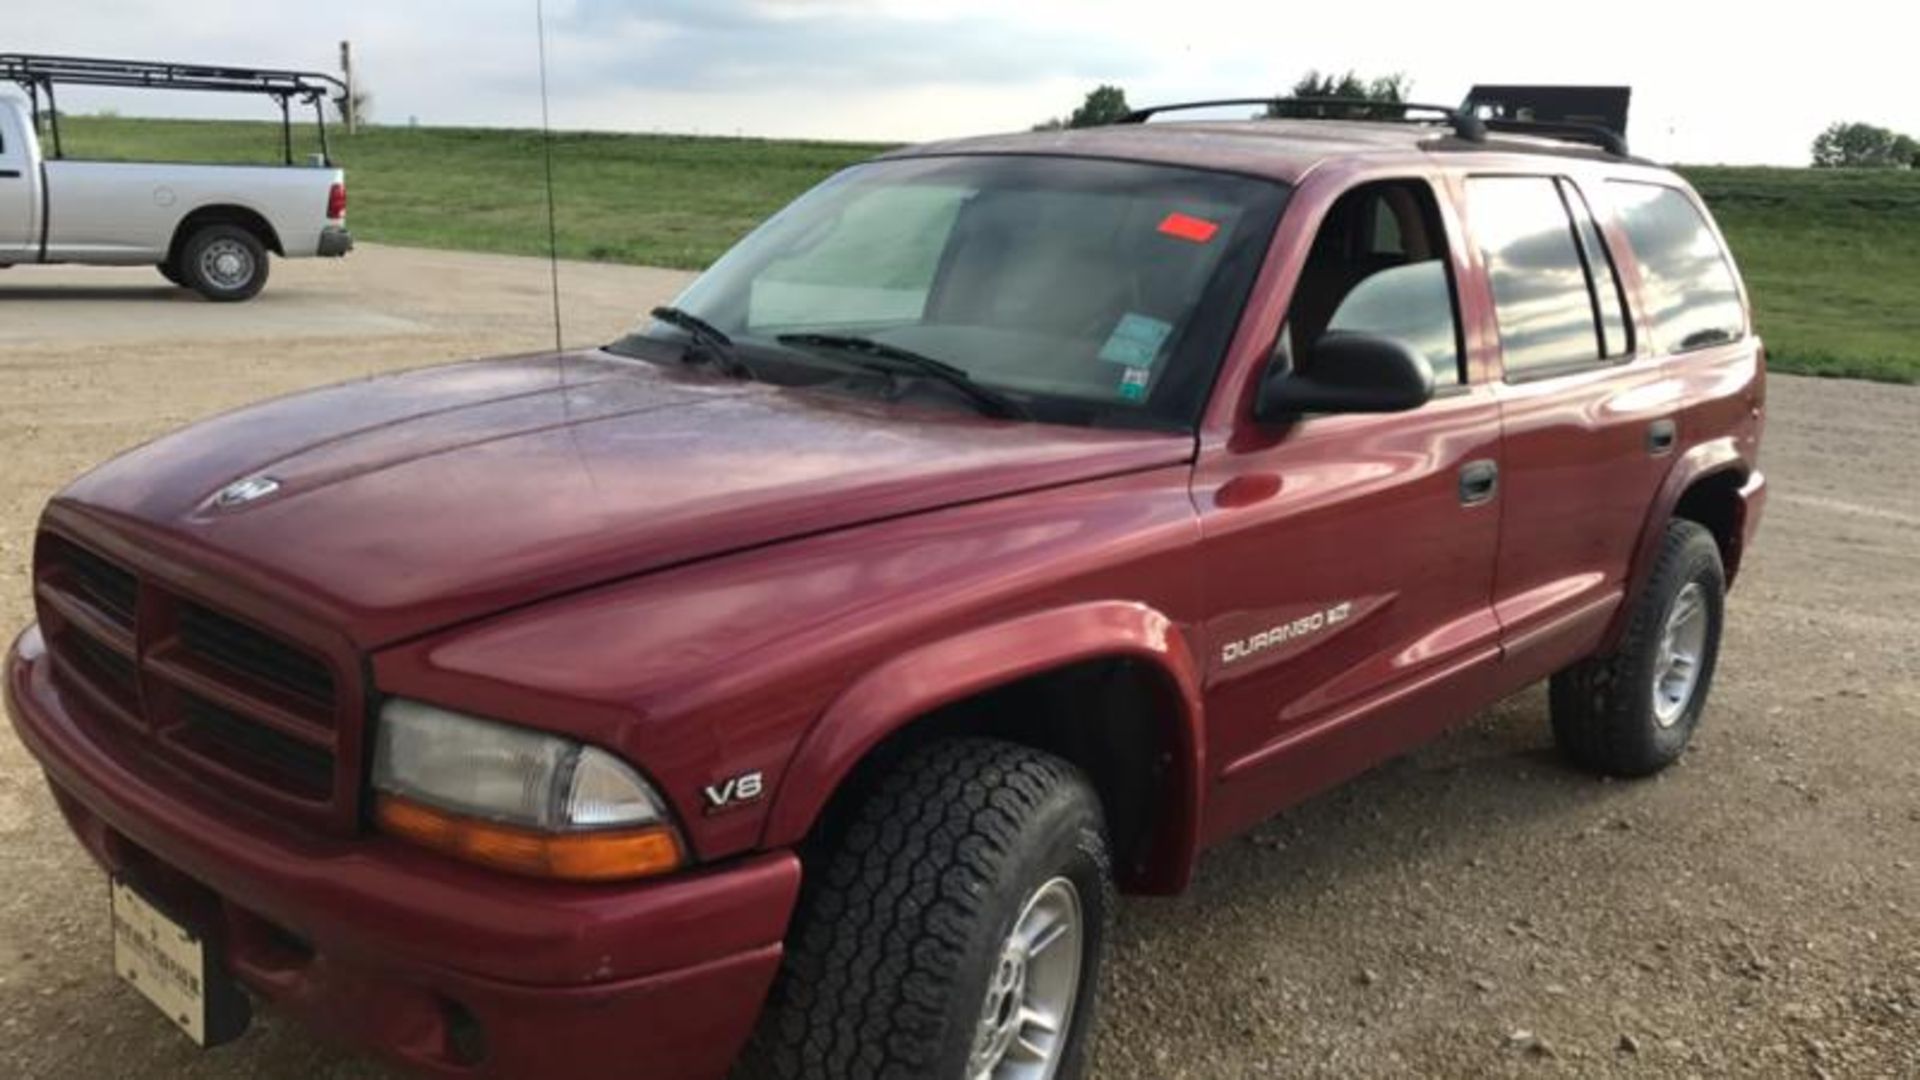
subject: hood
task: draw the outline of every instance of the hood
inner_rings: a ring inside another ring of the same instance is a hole
[[[722,553],[909,513],[1189,460],[1193,442],[1186,435],[1091,430],[916,409],[846,396],[732,381],[595,352],[491,360],[420,370],[295,395],[210,419],[132,451],[76,481],[58,500],[63,507],[161,534],[220,563],[241,566],[370,648],[556,594]]]

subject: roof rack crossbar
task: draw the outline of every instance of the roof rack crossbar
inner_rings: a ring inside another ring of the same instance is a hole
[[[321,159],[332,164],[324,130],[324,102],[329,98],[344,103],[348,89],[343,81],[325,73],[42,54],[0,53],[0,81],[12,81],[29,92],[35,129],[41,128],[41,98],[45,97],[51,116],[54,157],[63,157],[58,115],[54,105],[54,86],[63,85],[260,94],[276,99],[282,115],[283,145],[286,162],[292,164],[290,101],[312,106],[321,130]]]
[[[1487,130],[1501,133],[1539,136],[1594,145],[1618,157],[1630,157],[1628,144],[1624,135],[1601,125],[1567,121],[1542,121],[1490,117],[1479,120]]]
[[[1306,119],[1339,119],[1369,121],[1408,122],[1416,120],[1410,113],[1424,114],[1451,127],[1457,137],[1474,142],[1485,141],[1488,128],[1479,118],[1452,106],[1407,102],[1386,102],[1362,98],[1328,97],[1251,97],[1207,100],[1150,106],[1132,111],[1119,122],[1127,124],[1141,124],[1161,113],[1225,107],[1252,106],[1279,108],[1294,106],[1309,110],[1343,109],[1353,115],[1287,117]]]

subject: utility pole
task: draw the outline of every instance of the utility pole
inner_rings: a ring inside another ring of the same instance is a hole
[[[345,100],[343,104],[343,116],[346,134],[351,136],[355,133],[357,122],[357,97],[353,73],[351,51],[351,42],[342,40],[340,44],[340,65],[345,85]]]

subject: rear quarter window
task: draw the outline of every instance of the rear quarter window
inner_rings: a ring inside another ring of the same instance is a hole
[[[1641,270],[1641,294],[1657,351],[1672,353],[1738,340],[1746,331],[1746,318],[1729,258],[1695,202],[1679,189],[1651,183],[1613,180],[1606,185],[1620,224]]]

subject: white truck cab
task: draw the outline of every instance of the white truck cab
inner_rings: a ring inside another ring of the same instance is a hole
[[[326,153],[322,106],[331,78],[306,74],[0,54],[0,78],[24,86],[32,97],[0,96],[0,267],[23,263],[153,265],[169,280],[215,301],[248,300],[266,284],[270,254],[290,258],[345,255],[353,245],[345,223],[345,178]],[[284,165],[219,165],[73,160],[62,155],[53,87],[67,81],[109,85],[270,93],[286,109],[290,100],[311,102],[321,120],[322,151],[306,165],[293,162],[290,120],[285,126]],[[52,152],[40,141],[44,118]]]

